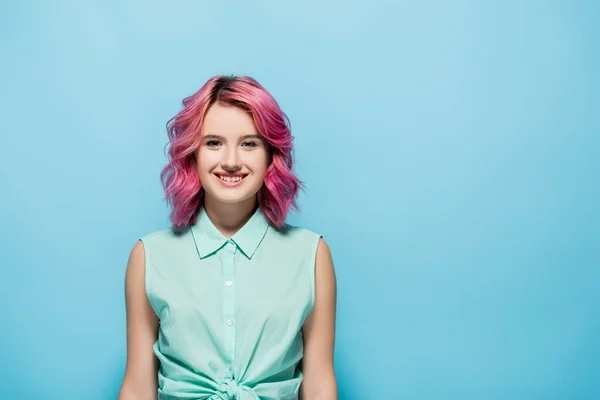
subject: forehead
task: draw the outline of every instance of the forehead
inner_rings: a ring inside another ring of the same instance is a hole
[[[252,134],[258,134],[251,115],[246,111],[238,107],[216,103],[209,108],[204,118],[202,130],[203,136],[210,135],[215,135],[227,137],[237,137]]]

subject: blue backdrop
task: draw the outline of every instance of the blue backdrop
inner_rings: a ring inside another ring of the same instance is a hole
[[[2,399],[116,400],[125,365],[124,273],[129,252],[139,236],[169,226],[158,174],[165,162],[166,121],[178,111],[182,98],[194,92],[214,73],[251,74],[268,88],[291,118],[296,144],[297,172],[308,188],[299,200],[303,211],[289,220],[322,233],[332,248],[338,279],[338,326],[335,356],[341,399],[600,399],[600,46],[600,5],[593,1],[318,1],[288,2],[128,1],[73,1],[7,1],[0,6],[0,111],[2,119],[0,155],[0,302],[3,308],[0,335]]]

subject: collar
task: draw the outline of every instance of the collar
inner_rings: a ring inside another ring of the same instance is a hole
[[[198,215],[197,221],[191,228],[192,234],[198,253],[201,258],[205,258],[221,249],[229,240],[233,241],[248,259],[252,257],[268,230],[269,223],[259,206],[252,216],[241,229],[236,232],[230,239],[226,238],[214,225],[208,216],[204,208],[202,206]]]

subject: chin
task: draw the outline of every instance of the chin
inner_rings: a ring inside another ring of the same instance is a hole
[[[249,192],[239,193],[225,192],[225,194],[223,190],[205,190],[206,194],[208,195],[218,202],[226,204],[232,204],[241,203],[255,196],[258,193],[253,191]]]

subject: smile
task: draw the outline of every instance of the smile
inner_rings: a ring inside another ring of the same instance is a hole
[[[234,175],[236,176],[227,175],[215,174],[215,176],[225,183],[234,184],[241,182],[247,175]]]

